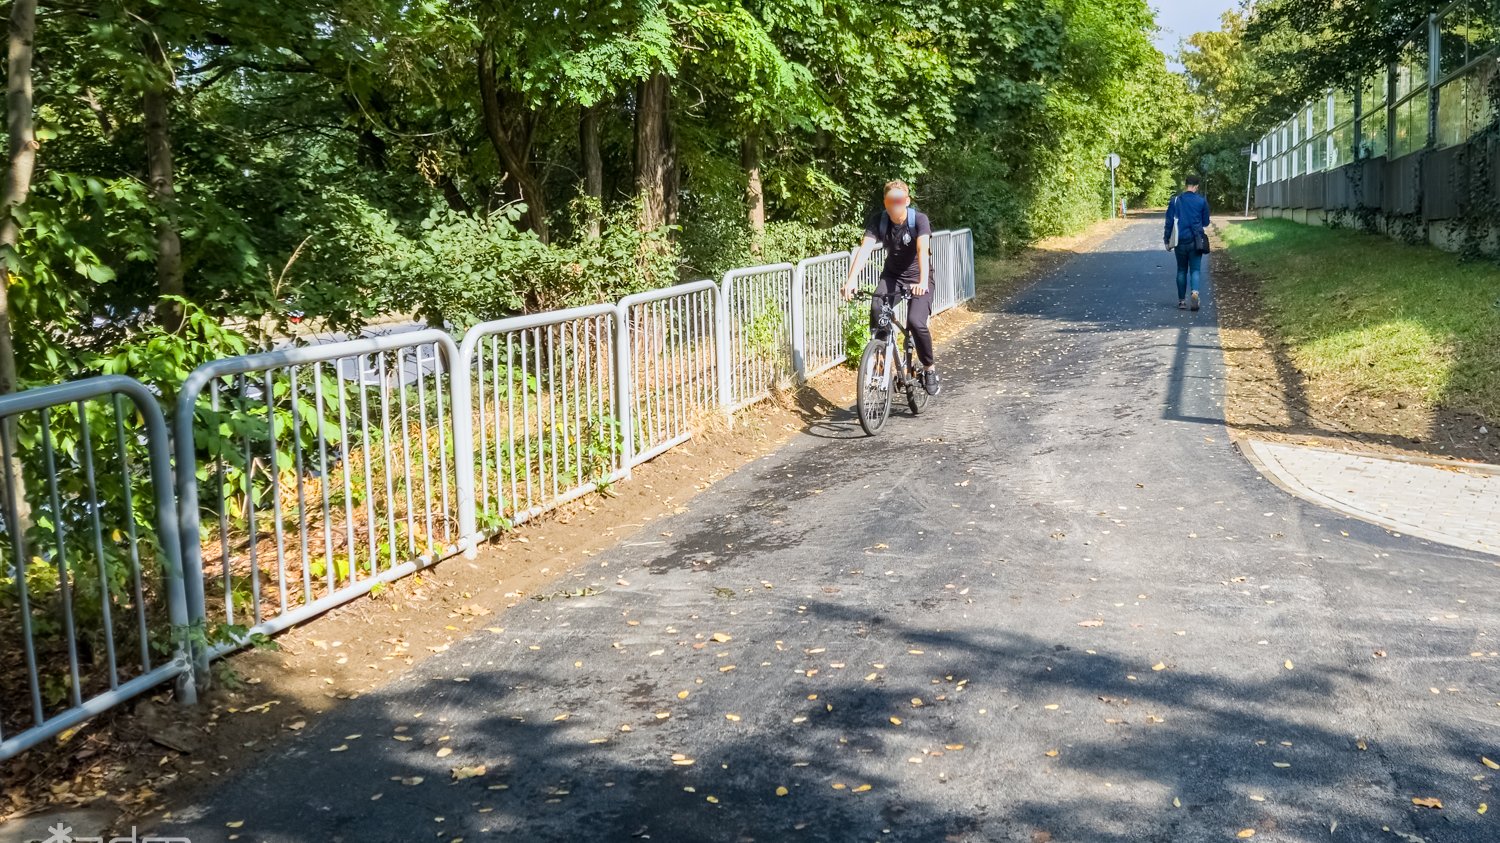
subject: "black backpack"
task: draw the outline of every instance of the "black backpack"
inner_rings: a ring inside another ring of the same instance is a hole
[[[906,226],[910,234],[915,237],[916,233],[915,220],[919,211],[915,205],[909,205],[907,209]],[[890,230],[891,220],[888,213],[881,212],[880,217],[880,231],[881,239],[884,240]]]

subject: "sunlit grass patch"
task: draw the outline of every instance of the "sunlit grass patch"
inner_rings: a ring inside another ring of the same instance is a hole
[[[1467,262],[1435,248],[1403,245],[1380,235],[1303,225],[1284,220],[1264,220],[1225,226],[1223,238],[1237,266],[1259,278],[1267,319],[1302,374],[1324,386],[1387,399],[1406,400],[1500,418],[1500,269],[1490,262]]]

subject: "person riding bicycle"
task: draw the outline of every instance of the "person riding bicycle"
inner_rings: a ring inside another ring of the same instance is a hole
[[[937,372],[928,322],[932,309],[930,237],[931,227],[928,217],[910,204],[910,188],[903,180],[893,180],[884,186],[884,210],[873,215],[867,220],[862,242],[851,263],[850,272],[841,292],[845,300],[851,299],[856,291],[856,281],[874,248],[883,245],[886,251],[885,261],[871,305],[871,327],[876,330],[882,299],[896,297],[902,287],[909,288],[912,295],[907,310],[907,324],[923,367],[922,384],[928,395],[937,395],[942,385]]]

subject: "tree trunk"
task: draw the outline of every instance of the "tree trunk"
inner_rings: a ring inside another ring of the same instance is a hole
[[[597,205],[589,211],[590,217],[587,223],[587,236],[591,239],[600,239],[602,232],[603,170],[599,133],[599,106],[582,107],[580,117],[580,152],[582,169],[584,176],[584,194]]]
[[[671,82],[665,72],[658,71],[639,83],[637,98],[636,129],[636,181],[640,204],[640,225],[643,230],[655,230],[669,223],[669,196],[672,164],[668,131],[668,102]]]
[[[0,261],[0,395],[18,391],[19,381],[13,339],[13,324],[9,288],[11,281],[10,258],[19,244],[19,226],[14,216],[28,196],[37,150],[33,119],[32,68],[37,0],[13,0],[8,38],[7,96],[8,164],[0,206],[0,242],[5,254]],[[13,416],[0,424],[0,433],[5,439],[5,450],[9,456],[6,472],[11,481],[7,484],[0,477],[0,492],[10,497],[18,523],[11,528],[24,534],[31,521],[20,464],[16,424]],[[12,506],[4,507],[7,519],[12,516]]]
[[[542,184],[529,163],[530,131],[522,124],[515,133],[508,131],[504,123],[503,105],[495,74],[492,48],[487,42],[479,47],[477,68],[483,118],[486,133],[504,168],[514,180],[522,201],[526,206],[526,218],[529,226],[541,242],[546,243],[550,240],[545,199]]]
[[[181,303],[164,299],[184,296],[181,244],[176,218],[176,204],[169,115],[170,69],[167,56],[156,33],[148,30],[143,36],[145,52],[152,67],[143,98],[144,123],[150,195],[158,208],[156,270],[159,296],[163,299],[158,306],[158,320],[169,332],[180,328],[183,314]]]
[[[741,152],[742,165],[746,171],[747,183],[747,197],[752,255],[758,258],[762,255],[765,230],[765,205],[761,170],[758,132],[751,130],[742,141]]]
[[[37,0],[14,0],[8,39],[7,99],[8,165],[0,207],[0,243],[8,254],[17,248],[19,241],[19,226],[13,214],[28,197],[37,149],[33,121],[32,66]],[[0,269],[0,328],[0,394],[8,394],[18,389],[18,373],[13,341],[13,328],[9,291],[11,279],[9,258]]]

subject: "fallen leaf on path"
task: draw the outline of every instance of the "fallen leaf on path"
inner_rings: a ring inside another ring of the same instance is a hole
[[[1284,661],[1284,668],[1288,670],[1294,670],[1294,665],[1292,660],[1288,659]]]
[[[1081,627],[1089,628],[1102,626],[1105,622],[1101,619],[1091,619],[1078,622],[1077,625]]]
[[[1237,838],[1246,839],[1255,836],[1256,833],[1254,829],[1248,828],[1240,830],[1236,835]]]
[[[455,781],[459,781],[485,775],[488,768],[484,765],[475,765],[473,766],[463,766],[455,768],[451,771],[452,776]]]
[[[1486,757],[1482,756],[1480,760],[1483,765],[1491,769],[1500,770],[1500,764]]]
[[[436,757],[443,758],[451,755],[453,751],[451,747],[443,747],[436,752]]]
[[[1434,809],[1443,809],[1443,804],[1440,799],[1433,797],[1425,797],[1419,798],[1415,797],[1411,800],[1414,805]]]
[[[785,786],[778,786],[775,791],[776,795],[779,797],[783,797],[788,795],[789,791]]]
[[[1152,666],[1152,671],[1162,671],[1166,669],[1166,665],[1162,662],[1158,662]]]
[[[868,784],[862,784],[852,789],[852,792],[857,793],[861,793],[870,791],[872,789],[872,785]]]
[[[1059,750],[1055,749],[1051,749],[1043,753],[1048,757],[1057,757],[1059,754]]]
[[[724,632],[714,632],[711,637],[713,641],[720,643],[725,643],[731,641],[733,637],[729,634]]]

